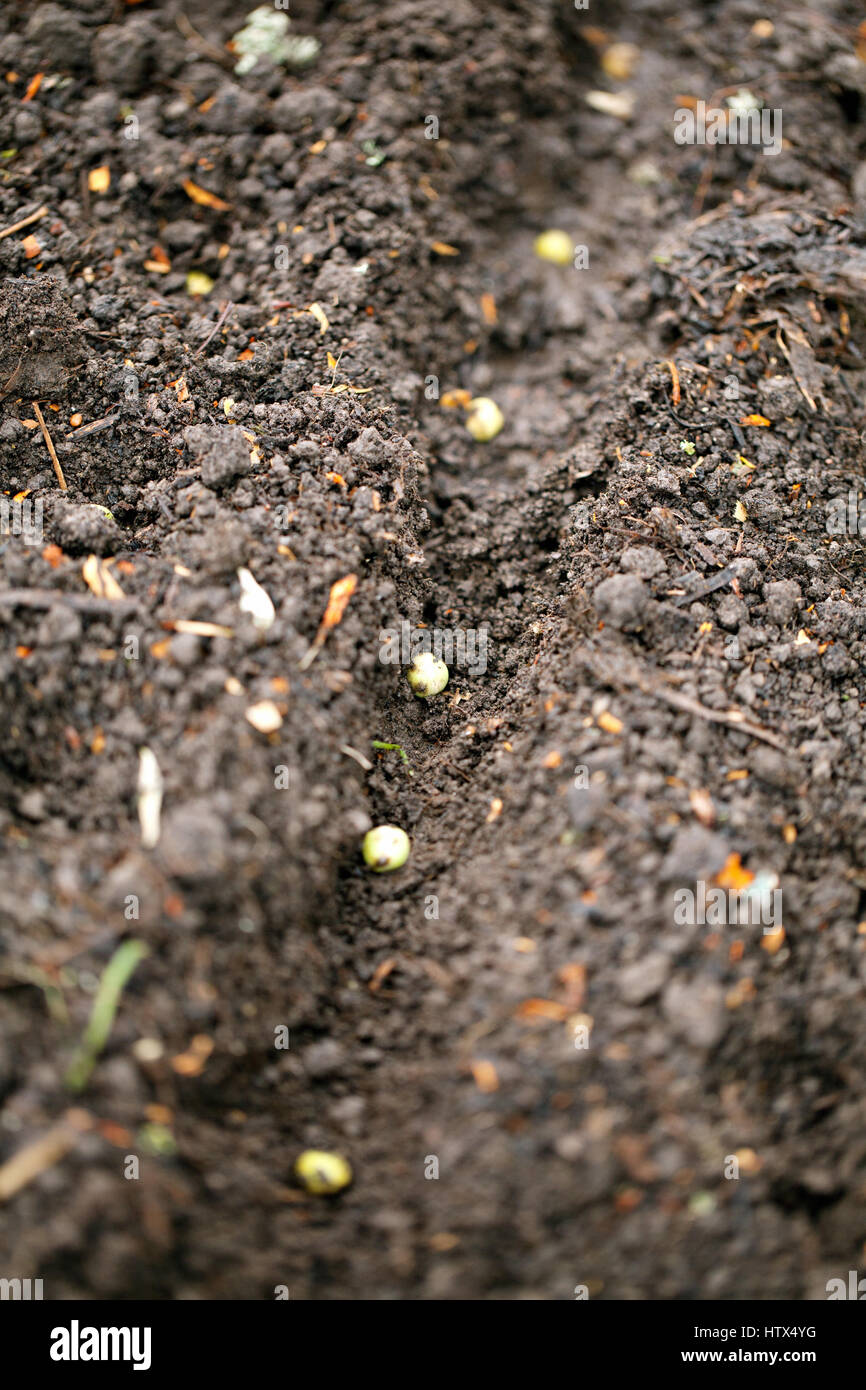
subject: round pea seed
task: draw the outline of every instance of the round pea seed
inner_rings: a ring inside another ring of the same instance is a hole
[[[406,673],[407,680],[416,697],[427,699],[443,691],[449,680],[449,672],[444,660],[432,652],[421,652],[416,655]]]
[[[390,872],[400,868],[405,864],[409,856],[411,845],[408,835],[401,828],[390,825],[382,825],[367,831],[362,844],[362,853],[365,862],[370,869],[378,873]]]

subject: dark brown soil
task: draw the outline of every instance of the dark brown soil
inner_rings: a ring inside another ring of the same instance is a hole
[[[1,1275],[44,1278],[46,1298],[263,1299],[492,1299],[675,1299],[814,1298],[866,1258],[866,724],[866,585],[855,509],[863,472],[866,315],[866,45],[855,0],[787,6],[647,0],[582,13],[560,0],[294,2],[293,31],[320,39],[319,58],[301,73],[264,63],[240,78],[225,45],[253,5],[12,2],[0,42],[0,230],[48,210],[0,243],[0,498],[43,503],[43,541],[0,535],[0,1164],[65,1125],[57,1155],[0,1207]],[[486,670],[453,669],[446,693],[422,704],[380,652],[382,631],[402,624],[487,633]],[[677,146],[672,115],[687,95],[718,104],[743,87],[783,114],[784,148]],[[748,926],[677,926],[674,892],[738,873],[779,877],[785,939]],[[128,936],[150,948],[121,996],[112,1033],[81,1093],[64,1083],[105,965]],[[355,1179],[338,1197],[309,1196],[292,1174],[306,1148],[344,1153]],[[359,857],[364,831],[383,821],[404,826],[414,843],[405,869],[373,877]],[[153,750],[164,780],[160,842],[143,846],[136,799],[140,748]],[[507,423],[493,443],[476,443],[443,394],[493,396]],[[556,267],[533,254],[535,235],[560,226],[588,248],[589,268]],[[276,622],[263,634],[238,607],[244,566],[274,600]],[[332,585],[352,574],[358,587],[309,663]],[[618,82],[600,64],[611,41],[639,46],[633,76]],[[97,597],[81,575],[89,555],[104,559],[124,598]],[[594,109],[588,93],[632,93],[631,120]],[[62,495],[33,407],[38,399],[69,486]],[[283,726],[263,735],[244,712],[273,700]],[[827,520],[851,494],[855,523],[837,535]],[[206,299],[186,292],[190,270],[216,282]],[[221,625],[230,637],[183,631],[187,622]]]

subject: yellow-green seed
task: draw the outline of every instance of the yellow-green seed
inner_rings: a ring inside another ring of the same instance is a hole
[[[406,672],[407,681],[417,697],[426,699],[441,693],[449,681],[449,671],[443,659],[432,652],[419,652]]]
[[[353,1176],[351,1167],[345,1159],[337,1154],[325,1151],[307,1150],[298,1157],[295,1164],[295,1174],[310,1193],[317,1195],[333,1195],[350,1184]]]
[[[380,825],[367,832],[362,843],[362,853],[365,862],[370,869],[378,873],[389,872],[400,868],[405,864],[409,856],[411,845],[408,835],[401,828],[391,825]]]
[[[493,399],[485,397],[476,397],[469,402],[466,426],[473,438],[479,442],[489,442],[500,432],[504,424],[504,417],[499,407]]]
[[[558,265],[571,265],[574,257],[574,246],[571,238],[568,233],[557,229],[550,229],[537,236],[534,242],[534,250],[536,255],[542,259]]]
[[[209,295],[214,288],[214,281],[205,273],[201,271],[189,271],[186,277],[186,285],[187,293],[195,297]]]

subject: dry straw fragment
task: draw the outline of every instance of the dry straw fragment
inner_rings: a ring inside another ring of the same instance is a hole
[[[111,573],[106,562],[99,559],[95,554],[90,554],[84,564],[82,570],[82,576],[89,589],[97,597],[115,601],[125,599],[124,591]]]

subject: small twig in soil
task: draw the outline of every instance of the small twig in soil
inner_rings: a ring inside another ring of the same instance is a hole
[[[226,52],[207,42],[204,38],[194,27],[185,14],[181,13],[176,18],[176,26],[188,41],[201,53],[224,67],[232,66],[232,60]]]
[[[67,439],[72,440],[76,440],[103,430],[108,428],[120,418],[120,411],[92,422],[72,431],[68,434]]]
[[[193,356],[198,357],[213,338],[222,327],[227,319],[234,306],[233,301],[228,301],[210,332],[200,345]]]
[[[679,607],[697,601],[730,583],[737,573],[736,567],[728,566],[679,598],[673,600],[674,606]]]
[[[48,449],[61,490],[67,491],[67,486],[59,460],[40,408],[37,402],[33,400],[32,404],[44,439]]]
[[[23,354],[8,380],[0,393],[0,399],[10,393],[20,373],[23,360]]]
[[[747,442],[742,432],[737,424],[732,418],[728,417],[728,423],[733,434],[739,450],[743,454],[747,447]]]
[[[604,683],[627,694],[635,688],[647,695],[658,698],[676,708],[711,722],[722,724],[770,744],[783,752],[789,752],[787,744],[777,735],[750,720],[738,709],[723,711],[714,710],[679,692],[666,688],[664,672],[655,673],[634,663],[618,660],[616,665],[591,649],[578,649],[577,659]]]
[[[0,1167],[0,1202],[5,1202],[62,1159],[79,1142],[83,1126],[77,1127],[67,1121],[63,1121],[32,1142],[17,1151]],[[86,1113],[81,1119],[86,1120]]]
[[[82,205],[82,210],[83,220],[86,224],[90,224],[91,220],[91,204],[88,172],[82,168],[79,175],[80,196]]]
[[[7,237],[28,226],[45,216],[48,212],[47,206],[42,206],[37,212],[0,231],[0,239]]]
[[[681,392],[679,375],[678,370],[674,361],[671,359],[665,363],[669,369],[672,381],[672,402],[674,406],[679,404],[681,397]]]

